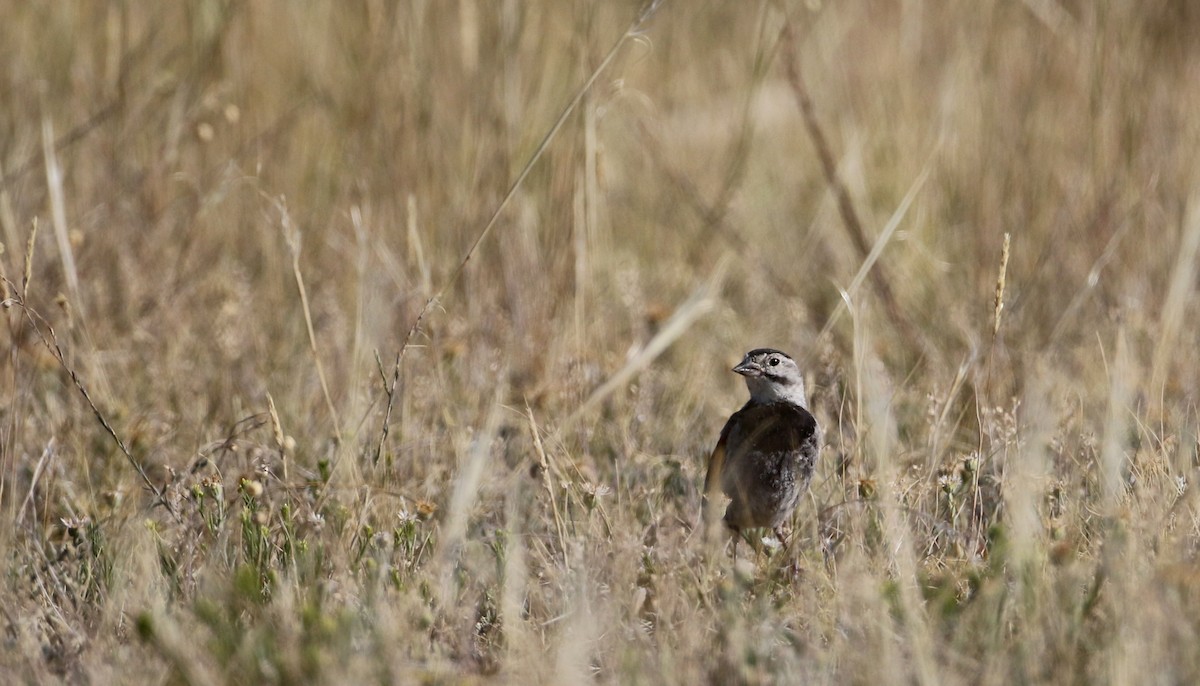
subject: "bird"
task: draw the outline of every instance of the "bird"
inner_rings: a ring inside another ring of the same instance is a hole
[[[737,538],[744,529],[769,528],[782,545],[787,543],[780,526],[788,519],[809,487],[821,446],[822,429],[808,408],[803,374],[792,356],[773,348],[758,348],[748,352],[732,371],[743,376],[750,394],[750,400],[727,420],[708,462],[704,488],[703,523],[707,528],[715,524],[715,505],[721,491],[730,499],[723,518],[724,524],[733,531],[735,559]]]

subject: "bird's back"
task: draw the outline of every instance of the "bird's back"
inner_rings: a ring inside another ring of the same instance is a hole
[[[820,429],[813,415],[802,407],[789,403],[756,403],[751,401],[731,417],[722,433],[725,455],[721,478],[722,491],[732,499],[724,519],[736,528],[776,527],[790,514],[809,485],[820,445]]]

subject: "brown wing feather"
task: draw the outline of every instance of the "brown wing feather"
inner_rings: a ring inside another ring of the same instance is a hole
[[[721,490],[721,476],[723,471],[726,455],[726,447],[731,426],[731,422],[727,422],[723,428],[718,441],[709,458],[708,462],[702,501],[702,522],[708,522],[711,508],[714,507],[713,503]]]

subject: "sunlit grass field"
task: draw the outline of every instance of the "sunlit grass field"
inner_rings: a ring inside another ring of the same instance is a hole
[[[0,315],[0,681],[7,683],[528,683],[1184,684],[1200,682],[1200,329],[1196,293],[1200,238],[1200,8],[1185,0],[853,0],[738,2],[388,0],[107,0],[0,4],[0,236],[5,308]],[[747,390],[729,367],[755,346],[781,347],[800,361],[827,444],[783,548],[753,531],[732,555],[696,530],[707,455]]]

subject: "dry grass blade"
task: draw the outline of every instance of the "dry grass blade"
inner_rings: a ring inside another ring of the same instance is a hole
[[[482,229],[451,273],[436,292],[428,298],[414,319],[403,339],[395,361],[391,384],[387,392],[389,400],[379,443],[375,452],[375,460],[379,460],[387,434],[395,390],[399,380],[401,361],[425,318],[435,303],[439,302],[447,291],[458,279],[484,239],[490,234],[503,212],[550,145],[569,117],[577,108],[583,99],[614,60],[626,42],[636,37],[638,33],[660,7],[662,0],[654,0],[645,4],[635,19],[592,71],[581,87],[577,90],[534,150]],[[410,237],[415,228],[415,202],[409,202],[409,223]],[[423,279],[428,277],[422,268]]]
[[[1188,320],[1188,305],[1194,302],[1197,267],[1197,260],[1200,256],[1200,193],[1190,200],[1174,267],[1161,311],[1161,332],[1154,352],[1150,392],[1157,395],[1171,370],[1181,334]]]
[[[854,325],[855,374],[863,394],[859,396],[863,421],[858,424],[866,429],[863,444],[867,460],[875,465],[874,474],[879,492],[875,495],[886,505],[881,508],[881,532],[884,542],[882,556],[894,575],[896,596],[895,605],[903,619],[900,624],[910,640],[913,653],[905,666],[910,683],[937,684],[937,667],[926,607],[920,594],[918,567],[914,546],[915,534],[910,524],[903,516],[906,503],[896,487],[901,466],[897,458],[898,440],[897,424],[893,409],[895,391],[883,365],[873,354],[868,322],[870,318],[860,305],[851,312]]]
[[[34,217],[30,234],[27,240],[24,256],[23,273],[21,293],[21,298],[22,302],[27,302],[29,285],[32,279],[32,269],[34,252],[38,230],[38,218]]]
[[[752,244],[736,230],[728,218],[729,204],[734,196],[734,192],[744,175],[743,147],[749,147],[750,127],[748,121],[742,125],[742,132],[736,144],[729,171],[725,175],[725,182],[718,193],[716,202],[710,202],[693,181],[673,166],[663,153],[661,146],[643,125],[638,129],[649,157],[703,224],[692,251],[696,256],[693,261],[698,260],[700,249],[713,245],[711,239],[714,233],[724,241],[734,254],[752,264],[754,271],[762,273],[779,294],[794,296],[799,290],[768,261],[758,260],[759,254]]]
[[[1089,270],[1083,287],[1078,290],[1057,320],[1049,338],[1050,342],[1057,342],[1068,329],[1068,325],[1072,323],[1085,302],[1100,283],[1105,270],[1113,259],[1117,256],[1123,239],[1134,225],[1131,221],[1126,220],[1114,231],[1101,253],[1093,263]]]
[[[17,233],[19,224],[15,214],[11,195],[6,184],[0,180],[0,230],[2,230],[3,242],[12,250],[17,249],[20,244]],[[5,168],[2,161],[0,161],[0,179],[4,177]]]
[[[401,356],[407,348],[433,305],[439,301],[460,276],[482,242],[494,228],[503,212],[548,148],[569,117],[592,89],[599,78],[609,67],[627,41],[634,39],[662,4],[662,0],[654,0],[645,4],[635,19],[599,62],[582,85],[573,95],[532,153],[480,232],[471,244],[460,261],[436,293],[428,299],[416,316],[401,344]]]
[[[1200,280],[1199,123],[1200,3],[1017,0],[980,10],[973,3],[765,0],[755,3],[500,2],[217,0],[205,2],[8,3],[0,14],[0,93],[8,94],[0,144],[0,232],[7,317],[0,317],[1,682],[264,683],[481,682],[989,684],[1196,683],[1200,669],[1200,493],[1197,464]],[[721,362],[760,344],[798,352],[825,444],[785,545],[716,555],[695,525],[723,420],[746,400],[745,383]],[[881,276],[919,340],[905,341],[878,286]],[[64,234],[73,250],[84,321],[59,252]],[[120,102],[98,125],[76,125],[109,102]]]
[[[527,402],[525,408],[534,444],[535,451],[538,457],[542,480],[542,485],[550,502],[556,530],[559,538],[559,543],[563,553],[564,566],[569,569],[569,563],[566,530],[558,505],[553,484],[551,465],[547,454],[544,448],[539,429],[531,409]]]
[[[444,551],[453,551],[464,540],[470,510],[473,506],[481,483],[484,468],[489,460],[492,444],[498,428],[501,409],[500,401],[503,397],[504,389],[499,387],[493,396],[483,426],[470,440],[470,448],[459,472],[448,506],[446,523],[442,531],[441,544]]]
[[[1076,46],[1077,32],[1077,23],[1070,13],[1056,0],[1023,0],[1023,4],[1049,29],[1054,33],[1055,37],[1065,42],[1068,46],[1072,47]]]
[[[941,408],[937,413],[931,429],[929,464],[930,468],[941,459],[945,450],[943,434],[943,428],[946,424],[950,412],[954,406],[954,401],[963,387],[968,377],[968,372],[974,367],[977,355],[975,350],[971,350],[961,361],[956,368],[956,372],[950,387],[941,403]]]
[[[65,194],[63,189],[62,174],[53,145],[54,137],[53,128],[49,117],[43,117],[42,128],[43,151],[45,162],[47,185],[50,197],[52,223],[64,274],[72,300],[76,308],[82,312],[83,304],[80,295],[79,276],[77,271],[67,223]]]
[[[1109,372],[1109,390],[1107,411],[1100,449],[1100,483],[1106,515],[1112,516],[1116,514],[1126,490],[1129,461],[1126,454],[1129,431],[1131,401],[1136,390],[1135,381],[1137,374],[1124,327],[1117,329],[1115,340],[1115,354]]]
[[[1004,303],[1004,296],[1007,271],[1010,253],[1010,234],[1005,232],[1004,236],[999,269],[995,290],[994,301],[992,335],[994,340],[1000,328]]]
[[[419,232],[418,209],[415,196],[409,192],[406,203],[406,218],[407,240],[408,247],[416,258],[420,279],[422,295],[428,298],[432,293],[432,279],[429,266],[425,256],[424,246]]]
[[[310,349],[326,405],[334,425],[335,435],[339,444],[343,443],[343,438],[339,416],[330,393],[317,343],[308,297],[300,267],[300,239],[297,227],[293,223],[282,199],[275,199],[275,205],[280,214],[284,237],[292,258],[292,270],[301,302]]]
[[[827,138],[817,118],[811,97],[799,71],[796,38],[789,22],[785,22],[782,32],[782,39],[784,47],[784,64],[788,80],[804,120],[806,128],[816,150],[827,181],[834,193],[841,218],[851,239],[864,261],[874,263],[868,258],[872,251],[871,244],[856,211],[848,189],[838,173],[836,163]],[[880,264],[869,273],[889,319],[910,350],[921,350],[921,342],[907,317],[903,314],[884,269]]]
[[[108,103],[54,142],[51,148],[51,152],[60,152],[80,141],[120,111],[123,102],[117,100]],[[0,176],[0,184],[6,188],[21,177],[37,168],[40,156],[44,158],[45,150],[41,153],[33,155],[4,175]]]
[[[819,334],[818,339],[826,336],[850,305],[866,277],[869,274],[907,213],[912,203],[924,185],[931,171],[933,158],[932,156],[914,181],[896,209],[892,214],[876,242],[868,252],[848,287],[841,292],[841,299]]]
[[[455,479],[438,545],[438,557],[441,567],[441,596],[444,600],[452,597],[453,573],[466,536],[471,511],[478,497],[485,469],[490,462],[493,445],[499,426],[502,408],[500,403],[507,389],[500,385],[496,390],[488,407],[483,424],[468,440],[469,444]]]
[[[1050,480],[1051,472],[1042,446],[1050,444],[1053,437],[1053,429],[1048,420],[1054,414],[1046,400],[1051,396],[1045,380],[1048,376],[1040,367],[1040,361],[1031,371],[1027,385],[1031,389],[1025,396],[1029,411],[1023,418],[1022,436],[1025,440],[1021,443],[1011,442],[1005,444],[1002,449],[1005,459],[1006,488],[1003,493],[1004,502],[1010,517],[1014,558],[1018,564],[1032,571],[1037,562],[1038,546],[1044,543],[1044,525],[1038,510]]]
[[[531,658],[535,652],[535,637],[531,636],[524,621],[527,614],[525,610],[528,593],[528,567],[525,561],[526,555],[526,548],[520,536],[513,536],[508,542],[504,557],[503,584],[501,591],[500,616],[505,628],[506,648],[510,652],[509,659],[513,664],[519,664],[519,660]],[[506,502],[505,515],[506,529],[511,532],[521,531],[521,522],[518,507],[519,498],[508,498]]]
[[[719,292],[728,264],[728,257],[718,264],[709,280],[700,286],[685,302],[681,304],[651,340],[619,370],[591,393],[583,403],[556,428],[555,435],[561,435],[583,416],[589,412],[641,370],[647,366],[681,336],[702,316],[712,307],[714,296]]]
[[[24,520],[26,512],[33,499],[36,488],[43,472],[46,464],[55,452],[55,441],[52,439],[43,451],[41,456],[35,466],[27,494],[22,504],[18,510],[18,515],[16,521],[18,525],[22,524]]]
[[[268,411],[271,424],[273,440],[279,453],[282,464],[284,483],[290,483],[289,475],[288,460],[285,436],[274,399],[270,393],[267,393]]]

